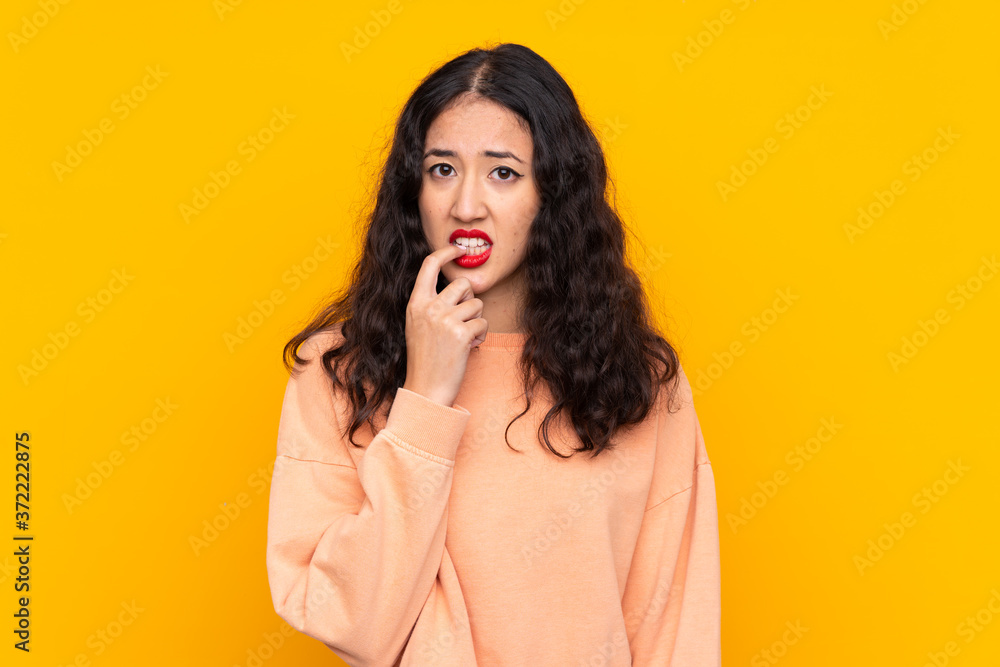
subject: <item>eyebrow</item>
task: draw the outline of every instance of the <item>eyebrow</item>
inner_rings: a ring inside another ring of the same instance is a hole
[[[485,150],[480,154],[485,157],[502,158],[511,158],[523,164],[523,161],[510,151],[501,151]],[[453,150],[439,149],[435,148],[428,151],[422,158],[425,159],[430,156],[443,157],[457,157],[457,153]]]

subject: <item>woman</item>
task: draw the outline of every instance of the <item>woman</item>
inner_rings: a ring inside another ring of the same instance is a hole
[[[608,179],[603,153],[565,81],[545,60],[523,45],[503,44],[464,53],[433,72],[417,87],[400,114],[367,229],[363,251],[347,289],[285,346],[285,363],[292,369],[282,408],[268,524],[267,567],[276,612],[296,629],[323,642],[350,665],[565,665],[708,666],[720,664],[719,543],[713,474],[685,375],[674,350],[654,329],[637,274],[626,266],[623,222],[604,198]]]

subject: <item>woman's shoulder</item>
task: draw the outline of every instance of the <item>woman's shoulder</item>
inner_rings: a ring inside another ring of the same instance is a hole
[[[279,430],[279,453],[303,460],[354,466],[355,462],[344,443],[342,427],[349,422],[349,411],[344,393],[335,386],[322,360],[324,353],[339,344],[342,339],[339,324],[311,333],[300,345],[297,354],[304,363],[296,363],[287,385]]]
[[[298,354],[299,357],[307,360],[322,356],[325,352],[340,345],[344,339],[341,330],[342,326],[342,322],[337,322],[333,324],[313,332],[300,346]]]
[[[682,365],[678,363],[675,373],[671,380],[660,387],[660,394],[657,398],[655,411],[661,445],[669,447],[676,456],[692,459],[692,463],[699,463],[701,456],[699,451],[700,424],[696,409],[691,385]]]

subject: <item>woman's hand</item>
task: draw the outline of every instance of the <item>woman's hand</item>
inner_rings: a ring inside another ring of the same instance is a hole
[[[463,379],[470,351],[485,340],[488,324],[482,317],[483,302],[474,296],[470,281],[463,277],[450,282],[440,293],[436,292],[438,274],[445,263],[465,254],[466,249],[453,245],[430,253],[424,260],[417,276],[406,310],[407,373],[403,387],[449,407],[454,403]]]

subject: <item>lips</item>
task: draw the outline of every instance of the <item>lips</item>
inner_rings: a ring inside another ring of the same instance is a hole
[[[449,236],[449,244],[456,244],[457,239],[462,238],[476,239],[481,238],[485,242],[483,251],[475,255],[467,254],[459,257],[454,260],[455,263],[464,268],[471,268],[479,266],[486,262],[490,255],[492,250],[492,241],[488,234],[481,230],[475,229],[469,230],[457,229]]]

